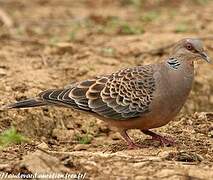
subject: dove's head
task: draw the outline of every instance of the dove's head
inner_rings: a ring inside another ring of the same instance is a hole
[[[202,41],[198,39],[194,38],[187,38],[179,41],[175,46],[173,50],[173,54],[174,53],[178,56],[182,57],[187,60],[191,60],[193,61],[198,59],[202,59],[209,63],[211,62],[210,58],[205,51],[203,45]]]

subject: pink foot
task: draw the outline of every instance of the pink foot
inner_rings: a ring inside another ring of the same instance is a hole
[[[154,140],[159,141],[162,146],[172,146],[176,143],[175,142],[172,138],[164,137],[153,132],[148,130],[142,130],[142,131],[144,134],[152,136],[152,140]]]
[[[144,146],[134,143],[128,135],[126,131],[127,130],[121,130],[120,133],[123,138],[124,138],[127,143],[128,147],[128,149],[139,149],[144,147]]]
[[[172,138],[168,137],[164,137],[159,135],[155,135],[157,136],[153,136],[152,139],[153,140],[159,141],[162,146],[172,146],[176,143],[175,142]]]
[[[130,144],[128,144],[128,148],[129,150],[136,149],[140,149],[145,147],[143,146],[138,144],[132,143]]]

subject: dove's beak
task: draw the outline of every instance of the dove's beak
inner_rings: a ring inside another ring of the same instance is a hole
[[[204,59],[206,62],[211,63],[212,63],[212,61],[209,56],[208,56],[206,52],[202,51],[204,52],[201,52],[200,54],[203,60]]]

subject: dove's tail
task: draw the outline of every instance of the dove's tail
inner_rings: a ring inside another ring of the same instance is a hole
[[[25,108],[34,107],[47,105],[47,103],[41,100],[33,99],[26,99],[28,100],[19,101],[15,103],[10,104],[3,107],[3,109],[7,109],[20,108]]]

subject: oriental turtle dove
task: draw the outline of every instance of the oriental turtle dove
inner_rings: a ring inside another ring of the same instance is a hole
[[[203,59],[210,63],[210,59],[204,51],[202,42],[198,39],[188,38],[181,40],[175,44],[171,53],[162,63],[139,66],[123,69],[111,74],[111,75],[102,76],[74,83],[64,88],[58,89],[52,89],[42,92],[35,98],[29,99],[4,106],[7,108],[23,108],[50,105],[61,106],[75,109],[87,112],[109,123],[110,125],[118,127],[121,135],[127,141],[129,148],[138,147],[130,138],[127,133],[127,129],[139,129],[144,133],[150,136],[164,144],[173,143],[168,139],[156,134],[148,129],[160,127],[166,124],[174,118],[183,106],[188,96],[192,86],[194,75],[194,62],[198,59]]]

